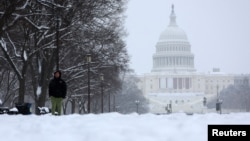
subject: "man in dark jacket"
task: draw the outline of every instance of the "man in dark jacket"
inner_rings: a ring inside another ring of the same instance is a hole
[[[58,115],[61,115],[62,106],[62,102],[63,100],[66,96],[67,90],[67,86],[64,80],[62,79],[61,78],[61,73],[58,69],[58,71],[54,72],[54,77],[51,81],[50,79],[49,88],[49,96],[51,100],[52,106],[51,111],[53,116],[54,115],[55,115],[56,108],[57,110]]]

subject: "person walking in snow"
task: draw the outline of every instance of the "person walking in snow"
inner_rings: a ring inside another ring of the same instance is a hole
[[[61,71],[57,70],[58,71],[54,72],[54,77],[51,81],[50,79],[49,88],[49,96],[51,100],[52,107],[51,108],[52,115],[56,115],[55,114],[57,108],[57,110],[58,115],[61,115],[62,106],[62,102],[65,97],[66,97],[67,91],[67,87],[66,83],[61,77]]]

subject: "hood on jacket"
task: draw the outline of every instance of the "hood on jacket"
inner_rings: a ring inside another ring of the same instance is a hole
[[[54,78],[56,79],[55,75],[58,71],[59,75],[59,78],[61,78],[61,71],[58,70],[54,72]]]

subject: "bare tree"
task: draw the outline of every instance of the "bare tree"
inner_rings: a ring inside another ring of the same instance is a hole
[[[26,76],[26,72],[28,68],[29,59],[27,55],[27,46],[26,42],[29,40],[25,39],[24,38],[24,42],[19,42],[18,40],[14,40],[12,39],[17,39],[18,36],[22,36],[22,35],[19,31],[17,25],[26,24],[32,24],[28,17],[29,13],[26,12],[26,8],[28,7],[29,1],[30,0],[15,0],[11,1],[1,1],[1,10],[0,15],[1,19],[0,28],[1,28],[0,33],[0,47],[2,52],[5,59],[9,64],[17,76],[17,77],[19,81],[19,93],[18,102],[24,102],[25,88]]]
[[[1,20],[0,25],[0,46],[1,50],[0,55],[8,63],[18,80],[18,102],[23,103],[27,94],[35,100],[35,107],[44,106],[47,99],[48,82],[52,78],[54,69],[61,69],[66,80],[69,86],[68,88],[69,96],[76,94],[82,94],[86,93],[87,84],[86,83],[87,69],[85,55],[91,53],[93,62],[91,64],[91,88],[94,93],[98,93],[99,74],[104,73],[106,82],[111,84],[118,89],[120,88],[119,72],[127,70],[129,60],[123,39],[126,35],[122,25],[124,17],[123,13],[125,9],[126,1],[109,1],[111,0],[96,1],[86,0],[88,1],[54,0],[38,0],[34,1],[26,0],[14,0],[12,1],[1,1],[0,10],[0,16]],[[83,97],[80,103],[85,103],[86,101]],[[79,108],[84,110],[84,107]]]
[[[139,80],[138,78],[134,77],[132,73],[127,73],[127,74],[124,78],[124,80],[121,91],[120,93],[116,95],[116,101],[117,105],[114,106],[118,106],[117,109],[120,112],[124,114],[135,112],[138,112],[139,114],[146,113],[149,111],[148,103],[149,104],[147,100],[144,96],[141,90],[138,89],[137,85],[136,85]]]
[[[219,97],[222,101],[223,99],[222,108],[225,109],[231,109],[240,110],[249,111],[250,109],[250,91],[249,82],[248,84],[236,85],[231,85],[228,87],[224,89],[220,92]],[[216,99],[215,99],[208,103],[208,107],[210,108],[214,108],[215,107]]]
[[[66,45],[67,49],[66,47],[62,50],[63,54],[62,59],[63,68],[68,68],[64,70],[67,72],[67,78],[69,85],[70,95],[87,95],[87,74],[88,76],[87,69],[88,65],[87,64],[86,55],[91,54],[92,59],[90,76],[91,82],[91,93],[95,96],[92,96],[91,101],[91,107],[101,107],[96,105],[100,104],[99,100],[100,96],[100,73],[103,73],[105,78],[105,83],[113,86],[117,86],[116,89],[112,89],[114,92],[121,87],[119,77],[119,72],[124,71],[129,67],[127,65],[129,60],[123,39],[126,35],[122,27],[122,22],[123,18],[122,13],[125,8],[125,2],[120,2],[102,1],[98,3],[96,2],[88,2],[90,1],[77,4],[82,6],[78,12],[76,19],[79,18],[79,22],[75,23],[75,26],[72,27],[72,37]],[[84,97],[80,97],[84,99],[81,102],[83,107],[86,102]],[[97,112],[99,108],[92,108],[93,112]],[[70,62],[67,60],[71,60]]]

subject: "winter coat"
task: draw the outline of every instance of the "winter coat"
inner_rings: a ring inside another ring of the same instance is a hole
[[[55,78],[51,80],[49,84],[49,97],[52,96],[58,98],[65,98],[66,96],[67,90],[67,86],[65,82],[65,81],[60,78],[57,78],[53,77]]]

